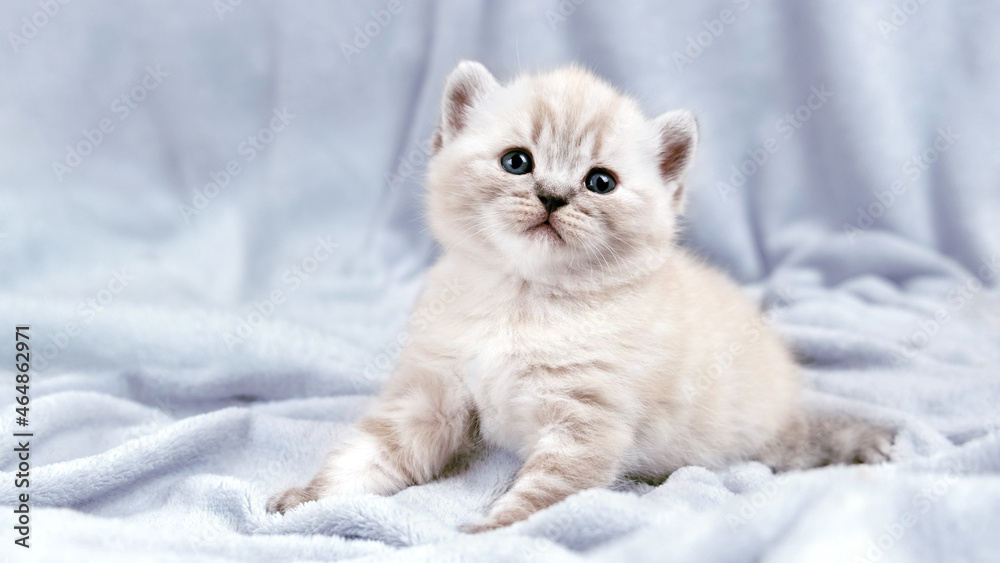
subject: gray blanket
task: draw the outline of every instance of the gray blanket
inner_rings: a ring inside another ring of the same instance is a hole
[[[336,559],[521,561],[1000,561],[1000,293],[1000,168],[997,157],[1000,122],[1000,8],[984,2],[725,0],[647,5],[580,0],[555,2],[366,2],[194,0],[129,2],[48,0],[0,6],[0,163],[0,331],[4,336],[0,406],[0,558],[4,561],[323,561]],[[838,466],[776,475],[756,462],[718,470],[686,466],[658,486],[640,483],[580,493],[507,529],[470,537],[455,530],[504,491],[521,462],[510,452],[478,450],[436,481],[392,496],[327,498],[281,516],[263,510],[268,495],[309,479],[327,450],[344,439],[393,369],[407,313],[437,251],[421,214],[421,182],[444,76],[462,58],[480,59],[501,78],[578,61],[638,98],[651,115],[682,106],[697,112],[703,141],[692,181],[683,244],[738,279],[790,343],[803,366],[808,408],[847,414],[898,429],[894,461],[882,466]],[[31,364],[25,427],[18,424],[14,326],[30,325]],[[14,543],[26,509],[28,549]],[[26,449],[30,485],[17,484]]]

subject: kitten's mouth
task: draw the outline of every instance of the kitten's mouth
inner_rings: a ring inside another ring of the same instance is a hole
[[[550,221],[550,217],[546,217],[546,219],[539,223],[531,227],[526,231],[529,236],[543,240],[548,240],[554,242],[564,242],[560,233]]]

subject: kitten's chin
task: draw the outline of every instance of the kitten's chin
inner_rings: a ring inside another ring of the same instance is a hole
[[[564,271],[572,251],[557,227],[546,221],[543,221],[525,229],[510,230],[497,236],[494,240],[499,253],[496,257],[503,263],[504,269],[511,268],[528,281],[541,281]]]

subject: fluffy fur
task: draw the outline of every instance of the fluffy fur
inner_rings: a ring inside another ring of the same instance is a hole
[[[287,491],[271,500],[269,510],[283,512],[300,503],[331,495],[365,493],[387,495],[434,478],[451,458],[479,440],[517,452],[525,462],[511,487],[484,518],[463,528],[472,533],[509,525],[584,488],[607,486],[624,475],[658,479],[687,464],[720,467],[738,460],[758,459],[780,470],[829,463],[886,460],[891,434],[846,420],[808,418],[800,407],[797,370],[788,352],[732,282],[674,245],[675,220],[683,202],[684,178],[694,159],[699,130],[692,114],[680,110],[647,120],[635,102],[576,66],[517,79],[503,86],[479,63],[463,62],[448,77],[427,181],[430,228],[446,251],[428,274],[418,309],[429,313],[413,320],[410,342],[376,407],[358,425],[358,435],[333,454],[308,486]],[[532,172],[518,176],[504,170],[500,158],[514,147],[527,151],[535,164]],[[587,173],[596,168],[608,170],[618,182],[615,191],[601,195],[585,188]]]

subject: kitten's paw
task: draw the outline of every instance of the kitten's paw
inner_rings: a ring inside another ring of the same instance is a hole
[[[522,508],[514,508],[516,509],[498,510],[493,510],[486,516],[477,516],[459,527],[459,531],[470,534],[476,534],[506,527],[523,520],[530,516],[531,512]]]
[[[306,489],[295,487],[272,497],[267,504],[267,512],[272,513],[277,512],[283,514],[302,503],[310,501],[317,500],[317,497],[307,491]]]
[[[458,527],[458,531],[467,534],[477,534],[494,530],[503,526],[494,522],[490,522],[483,519],[473,521],[464,523]]]
[[[859,463],[872,464],[886,463],[892,460],[892,449],[895,438],[895,432],[887,429],[875,428],[866,432],[858,445],[855,461]]]

